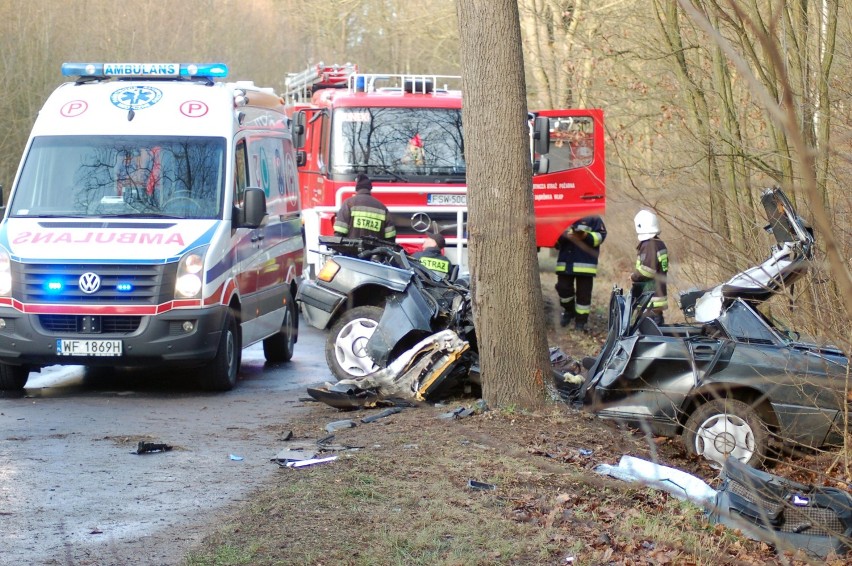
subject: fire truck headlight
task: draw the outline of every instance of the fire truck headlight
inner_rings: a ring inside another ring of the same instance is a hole
[[[12,286],[11,263],[9,255],[5,250],[0,250],[0,297],[9,297],[11,294]]]
[[[175,289],[175,299],[189,299],[200,298],[203,284],[203,277],[204,257],[208,247],[204,247],[196,249],[184,255],[181,259],[178,268]]]

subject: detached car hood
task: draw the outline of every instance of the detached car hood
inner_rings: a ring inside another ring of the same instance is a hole
[[[770,257],[762,263],[737,274],[727,281],[708,290],[686,293],[681,296],[681,307],[686,315],[694,318],[700,322],[708,322],[717,319],[733,299],[741,298],[753,303],[763,302],[776,293],[790,287],[808,271],[808,261],[812,258],[814,242],[813,235],[780,188],[775,187],[764,190],[761,199],[769,224],[764,228],[776,238],[776,245],[772,247]]]

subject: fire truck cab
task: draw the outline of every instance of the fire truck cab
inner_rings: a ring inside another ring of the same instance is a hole
[[[447,243],[447,256],[456,263],[466,267],[467,226],[466,159],[462,120],[461,77],[436,75],[360,74],[355,64],[326,65],[321,63],[287,77],[285,97],[296,143],[308,263],[313,275],[324,262],[318,236],[331,234],[335,216],[342,202],[355,193],[354,179],[360,172],[371,176],[374,195],[387,206],[397,227],[397,242],[411,251],[417,251],[427,231],[440,231]],[[605,166],[603,112],[598,109],[546,110],[530,113],[531,155],[536,171],[533,181],[537,246],[553,248],[560,234],[576,219],[589,214],[601,214],[605,207]]]
[[[236,382],[243,347],[262,341],[267,361],[287,362],[294,353],[298,316],[294,299],[303,264],[299,193],[296,182],[296,157],[281,97],[250,82],[227,83],[216,80],[228,76],[225,65],[161,63],[145,64],[65,63],[61,72],[75,79],[58,87],[41,109],[25,149],[0,229],[0,389],[23,389],[30,372],[55,363],[91,366],[196,368],[200,385],[211,390],[229,390]]]

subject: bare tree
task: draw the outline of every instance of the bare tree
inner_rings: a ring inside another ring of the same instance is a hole
[[[543,304],[535,250],[531,172],[528,149],[526,94],[518,8],[515,0],[459,0],[457,7],[465,97],[464,114],[469,210],[469,238],[475,321],[481,359],[484,398],[491,404],[499,406],[515,405],[528,408],[539,407],[544,401],[544,379],[550,372],[544,329]]]

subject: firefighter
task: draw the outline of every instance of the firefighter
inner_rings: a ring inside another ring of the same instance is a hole
[[[396,229],[386,206],[376,198],[371,195],[372,183],[369,177],[364,174],[359,174],[356,179],[356,194],[350,197],[343,202],[337,214],[333,229],[335,234],[355,238],[360,238],[366,236],[373,236],[393,242],[396,236]]]
[[[636,299],[643,293],[652,291],[653,295],[644,315],[660,325],[664,323],[663,311],[668,307],[666,282],[669,264],[668,253],[665,243],[659,238],[660,231],[659,222],[656,214],[651,211],[642,209],[638,212],[634,219],[635,228],[639,243],[637,247],[638,253],[634,271],[631,276],[631,296]]]
[[[591,308],[593,284],[596,275],[600,247],[606,237],[606,228],[602,219],[598,216],[588,216],[576,221],[560,236],[557,242],[559,253],[556,266],[557,282],[555,287],[563,310],[560,319],[560,325],[566,327],[571,320],[575,320],[575,329],[585,331]]]
[[[446,246],[444,237],[438,233],[429,233],[423,243],[422,250],[415,253],[412,257],[420,262],[424,266],[441,276],[445,278],[449,277],[453,270],[453,264],[447,257],[443,255],[443,248]]]

